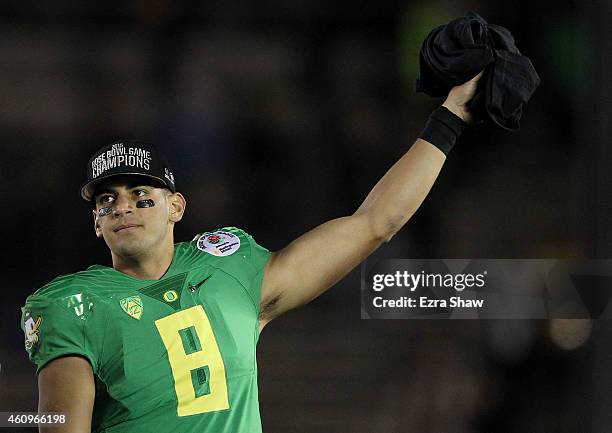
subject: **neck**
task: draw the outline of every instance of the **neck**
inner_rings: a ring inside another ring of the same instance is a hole
[[[136,278],[146,280],[158,280],[166,273],[172,262],[174,254],[174,246],[173,239],[170,237],[164,241],[164,245],[160,248],[151,248],[152,252],[137,256],[122,256],[112,253],[113,268],[121,272]]]

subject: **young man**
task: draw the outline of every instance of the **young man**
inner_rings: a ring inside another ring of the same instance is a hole
[[[105,432],[178,432],[251,433],[261,431],[257,392],[256,345],[261,329],[279,314],[312,300],[333,285],[383,243],[390,240],[417,210],[437,177],[449,151],[471,116],[465,106],[475,92],[479,76],[451,90],[443,106],[433,112],[422,134],[407,153],[382,178],[353,215],[328,221],[297,239],[275,254],[257,245],[251,236],[234,227],[199,234],[190,242],[174,244],[173,229],[185,213],[186,199],[175,189],[173,172],[153,147],[140,142],[128,141],[105,146],[93,156],[88,167],[88,180],[81,190],[82,197],[95,203],[93,218],[96,235],[104,239],[111,252],[113,267],[93,266],[85,271],[57,278],[28,297],[21,316],[28,354],[38,367],[39,411],[65,413],[69,422],[51,431],[64,433]]]

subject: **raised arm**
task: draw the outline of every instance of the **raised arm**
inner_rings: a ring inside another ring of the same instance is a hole
[[[272,255],[266,266],[261,293],[260,329],[281,313],[311,301],[333,285],[360,263],[383,243],[390,240],[394,235],[414,214],[428,194],[438,175],[446,158],[443,143],[436,143],[437,147],[429,142],[419,138],[405,155],[396,162],[375,186],[354,214],[329,221],[313,229],[292,242],[288,246]],[[472,97],[481,74],[466,83],[452,89],[443,105],[456,116],[469,124],[471,117],[466,105]],[[444,127],[440,131],[444,142]]]
[[[78,356],[68,356],[53,360],[41,370],[38,377],[39,397],[39,413],[48,412],[55,412],[66,415],[68,422],[63,425],[58,425],[51,427],[40,426],[39,433],[90,433],[93,407],[95,396],[95,385],[91,366],[86,359]]]

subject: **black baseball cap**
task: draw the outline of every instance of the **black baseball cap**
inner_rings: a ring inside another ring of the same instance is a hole
[[[137,140],[120,140],[100,148],[90,159],[87,166],[87,180],[81,187],[81,197],[88,201],[92,200],[96,188],[100,182],[118,175],[135,175],[147,177],[157,181],[170,190],[176,192],[173,172],[163,155],[153,145]]]

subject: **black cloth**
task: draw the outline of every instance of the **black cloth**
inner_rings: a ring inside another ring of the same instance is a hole
[[[530,60],[520,53],[510,32],[503,27],[487,23],[479,14],[470,11],[463,17],[452,21],[431,31],[422,44],[420,55],[420,69],[416,84],[416,90],[435,97],[446,96],[451,88],[467,81],[484,69],[484,73],[479,82],[475,95],[468,105],[476,121],[483,120],[506,130],[517,130],[524,106],[540,83],[540,79]]]

